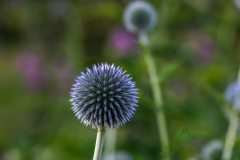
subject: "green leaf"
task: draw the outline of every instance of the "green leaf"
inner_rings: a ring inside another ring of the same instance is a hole
[[[158,75],[158,82],[162,82],[176,69],[182,65],[182,62],[181,62],[177,60],[176,60],[171,63],[163,67],[159,74]]]
[[[203,88],[207,93],[213,97],[219,102],[222,104],[226,104],[227,103],[225,98],[223,94],[224,93],[222,93],[218,91],[202,79],[197,81],[199,82],[198,83],[199,87]]]
[[[149,107],[154,108],[154,104],[153,101],[150,96],[143,92],[144,91],[139,91],[138,97],[139,96],[140,97],[142,102],[146,105],[151,106]]]

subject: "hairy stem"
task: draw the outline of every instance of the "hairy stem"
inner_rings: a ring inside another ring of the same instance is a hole
[[[93,160],[101,160],[102,150],[104,142],[105,133],[105,129],[103,128],[99,128],[98,130],[96,142],[95,147],[94,155]]]
[[[225,142],[224,147],[222,158],[222,160],[230,160],[231,158],[232,152],[234,145],[237,131],[238,125],[239,115],[238,111],[235,110],[235,108],[233,108],[231,114],[230,113],[229,125],[227,133]]]
[[[169,149],[169,143],[167,131],[166,126],[165,118],[163,110],[163,102],[162,97],[161,88],[158,82],[156,69],[154,61],[150,53],[150,48],[148,44],[149,43],[146,35],[145,34],[141,34],[143,35],[140,35],[140,43],[142,46],[146,63],[148,70],[149,77],[150,79],[150,83],[154,98],[156,110],[155,109],[156,114],[156,118],[157,120],[159,133],[161,145],[162,146],[163,160],[170,160]]]

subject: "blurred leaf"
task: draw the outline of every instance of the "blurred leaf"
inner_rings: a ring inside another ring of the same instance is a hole
[[[226,104],[226,101],[224,95],[220,92],[218,91],[206,82],[204,82],[206,81],[202,79],[197,81],[199,82],[196,84],[200,85],[198,86],[204,89],[209,95],[215,98],[218,102],[222,104]]]
[[[177,60],[176,60],[171,63],[163,67],[162,69],[158,75],[158,80],[159,82],[163,82],[173,71],[182,65],[182,62],[181,62]]]
[[[153,101],[150,96],[149,96],[143,92],[141,91],[139,91],[139,97],[140,97],[142,102],[147,105],[153,108],[155,108],[154,105]]]
[[[183,144],[191,140],[194,136],[194,135],[189,128],[184,128],[180,130],[179,130],[174,137],[172,142],[171,143],[171,150],[174,151],[179,150],[177,149],[181,148],[182,144]]]
[[[192,137],[193,139],[193,133],[191,133],[191,129],[190,131],[187,127],[186,129],[183,129],[178,132],[176,136],[176,139],[182,142],[184,142],[189,141]]]

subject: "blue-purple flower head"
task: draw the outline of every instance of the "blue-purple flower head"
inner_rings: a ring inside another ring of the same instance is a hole
[[[129,78],[130,74],[126,74],[125,75],[126,71],[122,72],[122,67],[121,69],[119,65],[117,68],[113,65],[103,64],[98,66],[94,65],[92,70],[88,68],[86,73],[81,72],[81,76],[77,76],[76,82],[74,85],[73,92],[70,93],[71,97],[70,102],[72,102],[72,109],[78,119],[87,126],[92,124],[92,128],[105,128],[108,126],[112,128],[121,126],[130,120],[136,110],[135,107],[138,107],[137,102],[138,104],[137,96],[134,96],[138,93],[135,87],[135,82],[132,81],[132,78]]]
[[[131,2],[126,8],[124,12],[123,18],[125,26],[129,31],[137,33],[141,32],[145,32],[151,29],[154,25],[156,21],[156,13],[154,9],[150,3],[142,1],[133,1],[135,2]]]
[[[230,84],[227,88],[225,92],[225,96],[227,100],[228,100],[231,105],[239,111],[240,111],[240,82],[236,81],[238,82],[234,82]]]

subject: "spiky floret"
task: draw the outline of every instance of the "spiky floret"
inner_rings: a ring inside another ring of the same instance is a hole
[[[135,87],[135,82],[132,82],[132,78],[129,78],[130,74],[125,75],[126,71],[122,72],[122,67],[121,69],[119,65],[117,68],[113,65],[103,64],[98,66],[94,65],[92,70],[88,68],[86,73],[81,72],[81,75],[77,77],[76,82],[74,85],[73,92],[70,93],[71,97],[70,102],[72,102],[72,109],[76,117],[87,126],[91,124],[93,128],[100,128],[109,126],[109,128],[119,127],[121,125],[125,124],[133,115],[138,102],[136,94],[138,93]]]
[[[133,1],[135,2],[131,2],[126,8],[124,12],[123,19],[125,26],[129,31],[134,32],[144,32],[151,29],[154,25],[156,21],[156,13],[154,9],[150,3],[142,1]]]

